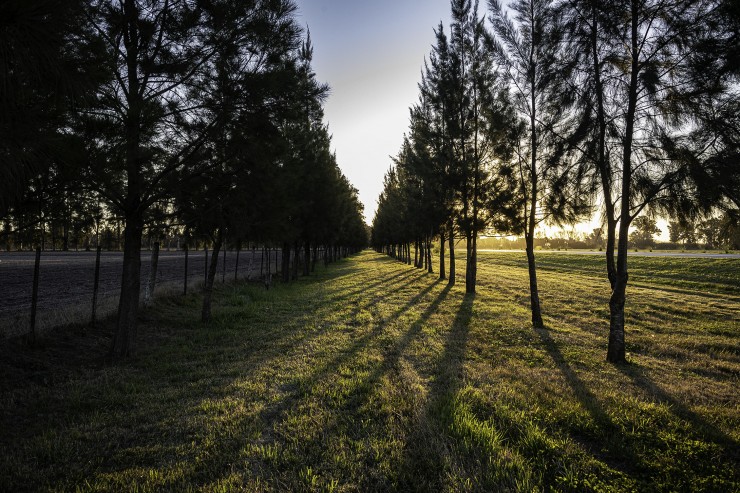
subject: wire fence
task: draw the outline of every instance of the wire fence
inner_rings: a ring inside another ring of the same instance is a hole
[[[34,313],[32,313],[36,252],[0,252],[0,337],[16,337],[35,331],[40,332],[64,325],[93,322],[93,301],[95,288],[96,252],[40,252],[38,271],[38,286]],[[159,250],[154,297],[202,290],[206,272],[210,266],[211,252],[202,250],[188,252]],[[258,249],[220,251],[215,283],[265,279],[269,272],[274,277],[281,263],[281,249]],[[95,305],[95,317],[99,319],[113,313],[117,308],[121,285],[123,254],[119,252],[101,252],[98,276],[98,287]],[[152,251],[141,251],[141,302],[149,298]]]

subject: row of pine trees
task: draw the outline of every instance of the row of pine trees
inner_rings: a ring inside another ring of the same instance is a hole
[[[0,13],[0,216],[7,236],[14,231],[42,230],[52,220],[68,225],[117,223],[123,226],[123,275],[112,358],[125,357],[134,350],[141,281],[140,276],[142,237],[166,224],[211,246],[212,252],[203,313],[210,316],[210,295],[221,248],[248,242],[282,247],[284,262],[300,251],[315,259],[319,246],[329,259],[363,247],[368,240],[358,193],[338,168],[327,127],[323,122],[323,104],[329,88],[316,80],[312,67],[310,35],[297,23],[294,0],[69,0],[39,0],[31,2],[1,2]]]
[[[455,244],[464,239],[466,251],[465,291],[475,293],[478,235],[517,235],[525,237],[532,323],[537,328],[544,327],[537,280],[534,243],[538,225],[570,225],[599,213],[606,228],[605,269],[611,287],[608,361],[625,361],[624,333],[629,228],[638,217],[662,214],[685,222],[719,215],[738,224],[740,203],[740,7],[732,0],[617,0],[516,0],[504,8],[498,0],[488,0],[487,9],[469,0],[452,0],[452,22],[447,31],[441,22],[435,30],[436,42],[423,67],[418,101],[410,110],[410,125],[402,146],[386,176],[372,230],[372,246],[410,262],[412,245],[416,245],[416,262],[432,271],[431,244],[439,238],[439,275],[455,284]],[[449,256],[449,277],[445,272],[445,245]]]

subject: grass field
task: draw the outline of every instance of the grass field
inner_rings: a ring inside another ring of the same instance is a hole
[[[727,293],[736,297],[740,296],[740,262],[736,259],[659,257],[629,256],[628,267],[631,285],[652,284],[685,288],[696,291],[707,291],[715,293]],[[535,252],[539,269],[566,274],[571,273],[606,279],[606,271],[604,255],[585,255],[543,252]],[[480,258],[485,262],[490,260],[500,265],[527,268],[526,257],[523,252],[484,252]]]
[[[59,369],[42,361],[52,347],[30,351],[15,367],[1,362],[0,439],[0,490],[21,491],[718,491],[740,491],[740,347],[740,262],[652,258],[630,259],[633,283],[628,287],[627,336],[629,365],[605,364],[608,286],[599,257],[539,255],[542,304],[547,330],[533,330],[529,323],[526,261],[523,254],[487,253],[480,255],[478,295],[465,295],[462,277],[453,289],[433,276],[374,253],[365,252],[293,284],[266,291],[253,286],[226,286],[216,295],[215,320],[208,328],[198,324],[199,297],[163,299],[143,315],[141,352],[129,362],[109,367],[59,360]],[[72,346],[92,337],[70,334],[65,344]],[[94,355],[98,346],[88,343],[85,350]]]

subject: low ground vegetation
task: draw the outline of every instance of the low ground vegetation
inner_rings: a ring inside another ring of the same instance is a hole
[[[608,285],[594,257],[542,256],[539,264],[545,329],[531,329],[526,258],[520,253],[482,253],[480,259],[478,293],[465,295],[463,286],[450,287],[430,274],[367,251],[291,285],[279,285],[268,291],[252,285],[218,287],[211,324],[198,323],[199,295],[161,300],[143,313],[141,352],[131,360],[112,366],[100,366],[112,328],[81,336],[71,332],[34,350],[22,350],[5,340],[0,367],[0,483],[9,491],[472,491],[733,491],[738,489],[740,424],[738,405],[740,300],[739,263],[708,260],[630,259],[635,282],[630,287],[627,365],[605,364]]]

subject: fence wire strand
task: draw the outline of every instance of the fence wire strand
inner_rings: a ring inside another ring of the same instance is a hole
[[[95,268],[96,252],[52,252],[46,251],[41,254],[36,330],[43,331],[70,324],[87,323],[91,318]],[[0,257],[0,337],[10,337],[23,335],[29,331],[35,252],[1,252]],[[237,250],[227,250],[225,264],[223,251],[219,252],[219,257],[215,283],[257,280],[267,272],[267,257],[262,258],[263,253],[261,249],[240,250],[237,268]],[[96,311],[98,319],[107,316],[116,311],[120,292],[123,255],[119,252],[102,252]],[[185,251],[169,251],[165,249],[159,252],[154,298],[166,295],[182,294],[185,281]],[[206,269],[203,250],[191,250],[187,264],[188,293],[202,290]],[[151,251],[141,251],[141,302],[145,299],[151,272]],[[276,259],[281,253],[280,249],[270,249],[270,273],[276,274]]]

